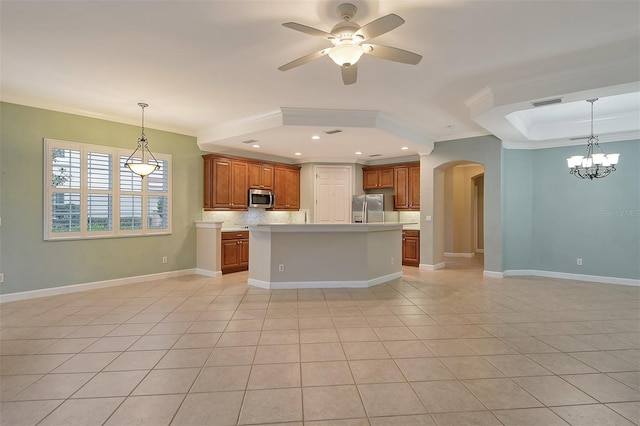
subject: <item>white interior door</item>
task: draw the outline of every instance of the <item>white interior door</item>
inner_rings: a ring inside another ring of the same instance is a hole
[[[351,206],[352,194],[351,175],[352,169],[348,166],[316,166],[315,192],[316,196],[315,223],[351,223]]]

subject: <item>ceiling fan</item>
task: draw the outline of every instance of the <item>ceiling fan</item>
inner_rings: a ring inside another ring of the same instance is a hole
[[[301,57],[278,68],[282,72],[307,63],[315,59],[328,55],[335,63],[341,67],[342,78],[345,85],[354,84],[357,79],[357,63],[363,53],[384,59],[407,64],[416,65],[421,61],[422,56],[412,52],[393,47],[371,44],[365,42],[393,30],[405,22],[401,17],[395,14],[389,14],[373,21],[362,27],[351,20],[357,11],[357,7],[349,2],[337,6],[337,13],[342,20],[333,27],[330,33],[294,22],[286,22],[282,26],[331,41],[333,46]]]

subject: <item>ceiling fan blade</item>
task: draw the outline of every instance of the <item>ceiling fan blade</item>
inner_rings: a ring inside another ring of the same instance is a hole
[[[297,59],[279,67],[278,69],[281,71],[285,71],[299,66],[326,55],[330,50],[330,48],[326,48],[326,49],[303,56]]]
[[[421,60],[422,56],[412,52],[393,47],[369,44],[362,44],[364,53],[380,58],[402,63],[414,65],[418,64]]]
[[[282,24],[284,26],[291,29],[302,32],[309,35],[318,37],[323,38],[329,40],[333,40],[335,37],[331,34],[327,32],[311,27],[297,23],[293,22],[287,22]]]
[[[343,82],[345,85],[349,85],[355,83],[357,79],[357,64],[353,64],[348,67],[343,66],[341,67],[341,71]]]
[[[353,35],[363,37],[363,40],[368,40],[377,37],[394,29],[401,25],[405,22],[403,18],[395,14],[389,14],[373,21],[367,24],[356,31]]]

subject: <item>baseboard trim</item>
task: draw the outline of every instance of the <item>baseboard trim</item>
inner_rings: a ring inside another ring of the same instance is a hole
[[[452,257],[469,258],[473,258],[475,255],[475,253],[454,253],[444,252],[444,256],[447,257]]]
[[[504,273],[492,271],[483,270],[483,275],[484,277],[493,278],[497,278],[501,279],[504,278]]]
[[[430,270],[428,271],[433,271],[441,269],[444,269],[445,265],[445,262],[441,262],[433,265],[429,264],[421,264],[419,265],[419,269]]]
[[[264,281],[251,278],[247,281],[249,285],[265,289],[304,289],[327,288],[367,288],[393,280],[402,277],[402,272],[393,273],[368,280],[356,281],[314,281],[276,282]]]
[[[214,271],[200,268],[196,268],[195,271],[196,274],[215,278],[222,276],[222,271]]]
[[[534,276],[582,281],[621,285],[640,286],[640,280],[624,278],[599,276],[580,274],[567,273],[539,270],[507,270],[503,272],[503,277],[514,276]]]
[[[86,283],[42,289],[19,292],[0,295],[0,303],[31,299],[36,298],[53,296],[109,287],[127,284],[137,283],[188,275],[192,275],[196,273],[195,269],[182,270],[165,272],[160,273],[129,277]]]
[[[484,253],[484,249],[476,249],[475,252],[478,253],[482,253],[482,254]]]

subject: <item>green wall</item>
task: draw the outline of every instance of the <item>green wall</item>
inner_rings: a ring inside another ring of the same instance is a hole
[[[6,103],[0,103],[0,124],[0,214],[2,218],[0,229],[0,272],[5,273],[5,282],[0,285],[0,293],[4,294],[76,284],[196,268],[196,238],[194,221],[202,218],[202,166],[201,153],[194,137],[150,129],[145,129],[151,151],[172,154],[173,178],[173,231],[171,235],[159,236],[63,241],[43,241],[43,138],[50,138],[69,141],[134,149],[140,133],[140,127]],[[167,265],[161,262],[163,255],[168,257]]]
[[[504,224],[505,270],[538,270],[564,273],[633,279],[640,279],[640,140],[601,144],[605,152],[619,152],[621,156],[617,170],[608,177],[591,181],[578,179],[569,174],[565,159],[572,155],[583,154],[584,147],[576,146],[525,151],[504,150]],[[583,266],[576,265],[577,257],[583,259]]]

